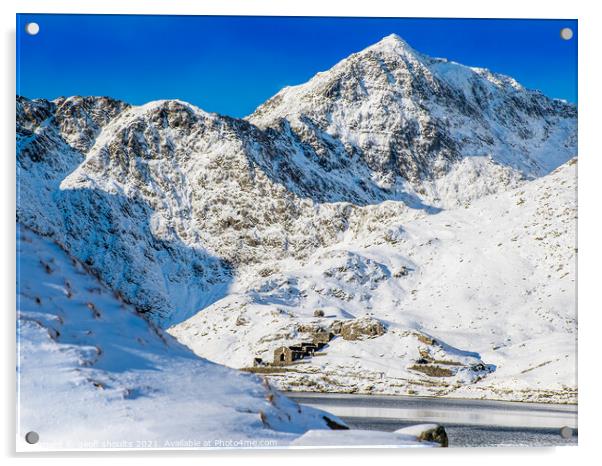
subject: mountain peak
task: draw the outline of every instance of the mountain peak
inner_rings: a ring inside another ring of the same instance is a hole
[[[388,52],[401,53],[414,55],[418,55],[418,52],[411,47],[407,42],[398,35],[393,33],[384,37],[379,41],[366,49],[365,50],[373,51]]]
[[[306,83],[285,89],[257,109],[247,120],[262,129],[270,128],[279,130],[285,120],[298,139],[310,147],[308,158],[315,158],[311,150],[320,157],[322,166],[328,166],[331,172],[359,160],[365,165],[353,169],[357,174],[364,168],[384,179],[398,179],[419,185],[425,180],[435,180],[447,175],[455,165],[467,157],[492,157],[493,162],[511,170],[513,179],[523,176],[540,176],[554,169],[575,154],[576,109],[524,88],[512,78],[438,58],[432,58],[415,50],[397,34],[390,34],[371,46],[342,60],[330,69],[317,75]],[[385,196],[391,196],[375,185],[374,189]],[[303,166],[296,166],[291,172],[303,172]]]
[[[398,35],[398,34],[393,33],[383,37],[377,44],[391,44],[396,45],[400,44],[403,45],[408,46],[407,42]]]

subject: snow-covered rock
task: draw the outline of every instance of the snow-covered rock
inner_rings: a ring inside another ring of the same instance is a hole
[[[444,447],[448,447],[449,443],[448,437],[444,427],[438,424],[421,424],[413,426],[407,427],[395,431],[397,434],[414,435],[418,440],[423,441],[435,442]]]

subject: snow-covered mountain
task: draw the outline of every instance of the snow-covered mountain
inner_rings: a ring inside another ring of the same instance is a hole
[[[420,378],[437,393],[452,393],[444,387],[486,383],[504,367],[489,350],[500,345],[509,314],[539,322],[512,332],[512,345],[534,345],[529,354],[546,344],[545,354],[561,357],[548,338],[553,334],[574,342],[574,286],[561,286],[574,278],[574,251],[568,250],[553,260],[569,275],[530,275],[554,255],[537,240],[514,241],[510,232],[521,228],[538,237],[550,229],[565,245],[574,243],[574,164],[549,174],[576,155],[576,107],[524,88],[511,78],[420,54],[396,36],[390,36],[301,85],[284,89],[243,120],[208,113],[182,101],[159,101],[136,107],[107,98],[63,98],[52,101],[17,98],[18,223],[56,241],[129,304],[178,337],[202,356],[236,367],[249,367],[256,356],[266,358],[279,345],[293,343],[320,308],[329,326],[333,318],[342,324],[368,317],[378,319],[387,330],[385,335],[360,341],[332,340],[320,371],[336,377],[352,372],[373,371],[382,382],[353,388],[357,390],[397,391],[414,390],[407,384]],[[342,388],[292,371],[284,379],[283,386]],[[529,221],[518,214],[526,211],[510,197],[525,190],[525,201],[539,206]],[[432,375],[437,369],[410,370],[420,358],[430,367],[437,361],[448,361],[445,378]],[[563,400],[573,398],[572,365],[566,364],[566,387],[552,390]],[[510,375],[521,381],[534,371],[529,358]],[[566,204],[556,205],[557,216],[547,216],[543,193]],[[483,274],[491,270],[491,287],[475,283],[474,267]],[[503,245],[482,254],[492,237]],[[552,374],[552,364],[544,361],[541,371]],[[499,270],[513,278],[500,282]],[[524,304],[518,311],[516,292]],[[483,236],[473,230],[483,224]]]
[[[527,90],[513,79],[481,68],[472,68],[442,59],[428,57],[414,50],[397,35],[390,35],[372,46],[343,60],[328,71],[318,74],[305,84],[285,88],[258,108],[247,120],[260,127],[272,129],[297,142],[284,151],[288,156],[280,157],[273,173],[295,193],[324,201],[349,201],[358,204],[388,199],[403,199],[409,191],[427,204],[447,206],[470,200],[514,184],[522,177],[532,178],[548,173],[576,153],[576,109],[572,104],[548,98],[539,92]],[[477,183],[463,183],[468,175]]]

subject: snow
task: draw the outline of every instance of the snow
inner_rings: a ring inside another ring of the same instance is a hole
[[[346,341],[339,337],[332,340],[322,354],[269,377],[279,388],[301,390],[477,397],[565,402],[576,402],[575,215],[576,162],[570,162],[550,175],[506,193],[486,196],[469,206],[405,221],[395,216],[368,233],[365,225],[337,245],[318,250],[304,261],[276,261],[264,267],[266,279],[253,266],[239,272],[228,296],[168,331],[200,355],[230,366],[243,368],[251,366],[253,356],[271,362],[273,349],[311,338],[298,330],[300,324],[330,325],[335,321],[370,315],[387,324],[387,334],[362,341]],[[452,362],[453,377],[428,378],[412,367],[426,350],[433,359]],[[422,334],[438,340],[438,346],[426,345],[417,338]],[[489,372],[475,372],[468,367],[484,362]],[[323,309],[325,318],[314,318],[314,309]]]
[[[85,267],[50,240],[20,226],[17,237],[18,257],[18,410],[17,447],[21,451],[116,447],[121,448],[219,447],[234,442],[243,446],[285,446],[309,429],[327,429],[323,416],[344,424],[334,416],[312,408],[302,407],[284,397],[255,376],[228,369],[197,357],[167,334],[150,324],[88,272]],[[36,431],[40,436],[40,443],[28,446],[23,439],[28,431]]]

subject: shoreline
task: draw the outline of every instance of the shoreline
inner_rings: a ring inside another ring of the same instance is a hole
[[[552,405],[559,406],[573,406],[578,407],[578,402],[570,403],[554,402],[518,400],[511,400],[499,398],[456,397],[450,396],[420,395],[382,393],[358,392],[351,393],[347,392],[332,392],[328,391],[324,392],[316,391],[300,391],[284,390],[278,389],[279,392],[288,397],[294,398],[301,396],[317,398],[323,396],[357,397],[394,398],[418,400],[423,399],[431,401],[436,400],[464,401],[487,402],[529,405],[537,405],[548,406]]]

